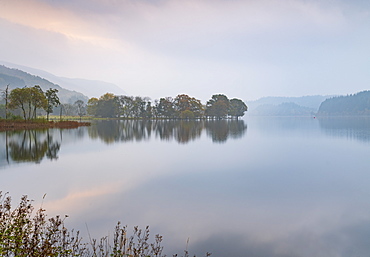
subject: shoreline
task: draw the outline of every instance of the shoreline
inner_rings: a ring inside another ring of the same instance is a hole
[[[0,131],[12,131],[17,130],[38,129],[60,128],[70,129],[77,128],[83,126],[89,126],[92,124],[89,122],[67,121],[59,121],[57,122],[51,121],[46,122],[24,121],[4,120],[0,120]]]

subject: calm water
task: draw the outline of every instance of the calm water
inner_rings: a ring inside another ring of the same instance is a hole
[[[68,214],[67,226],[79,229],[85,234],[88,227],[93,238],[111,233],[117,220],[130,227],[150,225],[152,234],[164,235],[164,244],[167,254],[182,253],[189,238],[189,251],[200,256],[208,250],[214,257],[229,256],[300,256],[330,257],[335,256],[369,256],[370,250],[370,119],[358,118],[315,119],[311,118],[267,118],[247,117],[243,121],[199,122],[100,122],[92,126],[71,130],[28,131],[0,133],[0,190],[10,192],[15,202],[25,193],[35,200],[35,205],[39,207],[43,194],[47,194],[43,204],[50,215]]]

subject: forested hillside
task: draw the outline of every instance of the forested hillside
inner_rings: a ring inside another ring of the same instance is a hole
[[[38,85],[45,91],[50,88],[58,90],[58,94],[60,99],[62,103],[73,103],[78,100],[83,100],[86,102],[89,98],[78,92],[65,89],[41,77],[32,75],[23,71],[6,67],[7,66],[0,65],[0,90],[4,90],[8,84],[10,90],[17,88],[21,88],[25,86],[32,87]]]
[[[327,99],[321,104],[317,115],[325,116],[329,116],[352,115],[350,116],[357,115],[370,115],[370,91],[363,91],[356,94],[344,96],[340,96]]]

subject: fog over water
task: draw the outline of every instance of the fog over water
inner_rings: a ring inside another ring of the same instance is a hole
[[[93,238],[112,233],[115,223],[119,220],[130,227],[150,225],[152,234],[163,234],[166,254],[182,253],[189,237],[189,251],[200,256],[208,250],[215,257],[228,256],[366,256],[370,251],[368,240],[370,233],[370,179],[369,166],[370,138],[368,118],[333,118],[248,117],[239,121],[167,121],[151,122],[137,121],[103,122],[73,130],[0,132],[0,190],[10,192],[15,202],[23,194],[28,194],[39,206],[43,195],[47,194],[43,204],[49,215],[68,214],[67,226],[79,229],[86,235],[86,223]]]

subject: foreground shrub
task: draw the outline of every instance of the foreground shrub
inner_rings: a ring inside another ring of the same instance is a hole
[[[156,235],[153,243],[149,243],[149,226],[143,230],[134,226],[133,234],[129,236],[127,230],[127,226],[122,226],[120,222],[117,223],[113,237],[113,242],[110,241],[108,236],[103,237],[99,240],[91,239],[87,242],[83,242],[79,234],[79,231],[69,230],[65,227],[64,221],[68,216],[62,218],[59,216],[48,218],[45,211],[41,206],[37,211],[27,196],[23,196],[19,204],[16,208],[12,209],[11,204],[11,197],[6,194],[4,196],[0,190],[0,256],[14,257],[40,256],[38,257],[55,256],[67,257],[71,256],[116,257],[122,256],[129,257],[163,257],[162,236]],[[184,253],[184,257],[190,257],[187,249]],[[211,256],[207,252],[205,256]]]

